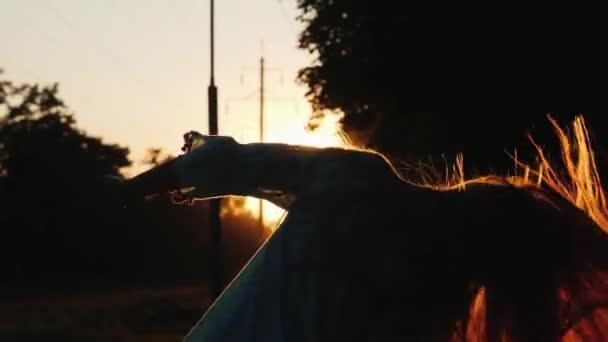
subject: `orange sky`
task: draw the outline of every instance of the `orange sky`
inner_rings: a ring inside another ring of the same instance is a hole
[[[209,77],[209,0],[86,0],[2,0],[0,4],[0,38],[3,44],[0,54],[0,67],[6,71],[3,77],[18,82],[51,84],[59,81],[61,96],[75,113],[78,125],[90,134],[103,137],[106,142],[129,146],[135,165],[127,174],[134,175],[146,167],[140,163],[147,148],[158,147],[175,155],[180,153],[183,133],[192,129],[207,132],[207,102],[206,93]],[[302,26],[296,21],[295,0],[216,0],[216,80],[219,90],[218,110],[220,134],[231,135],[241,142],[259,141],[258,132],[259,97],[258,92],[259,73],[257,68],[263,51],[269,71],[266,76],[266,141],[326,146],[339,145],[341,141],[334,133],[336,126],[331,119],[319,131],[312,134],[303,130],[312,109],[304,97],[306,89],[295,82],[298,70],[312,62],[314,58],[297,48],[297,38]],[[269,220],[277,219],[283,212],[268,203],[266,211]],[[246,205],[257,213],[257,201],[249,200]]]
[[[131,158],[138,163],[148,147],[161,147],[167,152],[177,154],[182,143],[182,133],[192,129],[207,132],[206,89],[209,77],[209,0],[129,0],[3,0],[0,4],[0,37],[4,43],[0,55],[0,67],[6,71],[3,77],[19,82],[60,83],[61,96],[75,113],[78,124],[90,134],[103,137],[105,141],[130,146],[132,153]],[[295,0],[218,0],[216,4],[216,82],[219,88],[219,118],[220,134],[231,135],[243,142],[258,140],[258,62],[263,49],[268,67],[276,70],[267,72],[266,131],[268,140],[300,143],[333,144],[334,138],[307,138],[303,129],[311,109],[304,96],[305,88],[295,83],[297,71],[312,62],[313,57],[295,47],[301,26],[296,20]],[[135,172],[141,169],[142,165],[135,165]]]

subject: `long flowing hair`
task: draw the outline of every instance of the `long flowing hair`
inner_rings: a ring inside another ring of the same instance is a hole
[[[469,186],[481,184],[500,184],[555,195],[580,209],[607,234],[608,232],[608,209],[606,195],[597,166],[592,142],[583,116],[577,116],[572,123],[570,133],[548,114],[548,121],[553,127],[561,149],[561,160],[557,162],[549,159],[541,146],[529,135],[529,139],[536,152],[537,160],[534,164],[518,160],[517,152],[511,155],[515,165],[513,175],[507,176],[492,175],[469,179],[465,179],[463,155],[458,155],[455,164],[450,168],[446,167],[443,176],[433,165],[419,168],[421,178],[410,182],[423,187],[441,191],[465,190]],[[570,317],[561,322],[561,340],[570,342],[602,339],[608,337],[608,306],[601,288],[608,285],[608,277],[603,270],[594,270],[594,274],[581,281],[584,285],[579,296],[584,296],[587,303],[575,303],[571,293],[565,288],[558,289],[561,303],[560,311],[570,310]],[[455,333],[453,341],[481,342],[488,340],[486,288],[480,286],[472,301],[466,326],[460,324],[460,330]],[[509,335],[501,336],[504,342],[509,340]]]

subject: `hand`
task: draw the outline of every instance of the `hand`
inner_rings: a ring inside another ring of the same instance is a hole
[[[126,202],[140,200],[145,197],[176,191],[187,198],[207,198],[231,194],[230,184],[232,180],[235,154],[239,145],[233,138],[224,136],[206,136],[196,132],[189,132],[184,136],[186,143],[183,149],[185,154],[164,163],[123,182],[120,190]]]

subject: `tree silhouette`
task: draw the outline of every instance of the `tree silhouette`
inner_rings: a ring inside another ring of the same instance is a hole
[[[101,253],[103,239],[97,239],[118,222],[111,206],[112,196],[103,180],[108,176],[121,177],[120,169],[130,165],[127,148],[116,145],[105,144],[100,138],[90,136],[77,127],[74,117],[58,95],[58,85],[46,86],[13,83],[6,80],[0,80],[0,169],[3,175],[3,190],[0,196],[4,211],[2,230],[5,257],[1,261],[9,264],[12,270],[25,270],[30,274],[41,271],[57,274],[80,268],[83,274],[96,272],[92,266],[88,269],[81,267],[96,259],[95,251]]]
[[[148,148],[144,157],[141,164],[151,167],[156,167],[169,160],[174,158],[174,156],[167,154],[163,152],[162,148]]]
[[[102,288],[109,286],[156,286],[201,283],[208,277],[209,257],[208,206],[206,202],[198,202],[193,206],[173,204],[168,195],[132,203],[124,208],[124,201],[113,192],[108,176],[122,178],[121,169],[131,165],[126,147],[104,143],[102,139],[88,135],[78,127],[74,116],[60,97],[58,85],[46,86],[18,84],[0,78],[0,205],[3,209],[0,219],[0,268],[6,271],[0,275],[0,282],[12,281],[15,289],[26,291],[33,287],[35,291],[67,290],[92,286]],[[228,200],[222,214],[225,221],[225,266],[227,275],[234,275],[259,246],[262,240],[257,221],[243,206],[243,200]],[[151,148],[142,162],[152,168],[173,157],[158,148]]]
[[[549,126],[544,115],[549,112],[566,124],[578,113],[586,114],[591,127],[599,128],[600,121],[590,117],[606,112],[605,89],[588,88],[608,75],[606,64],[608,53],[600,43],[603,21],[598,15],[599,11],[581,6],[540,2],[523,7],[507,4],[466,5],[459,3],[436,6],[419,1],[378,3],[370,0],[298,0],[299,19],[305,26],[299,40],[299,47],[313,53],[317,60],[299,72],[299,81],[308,86],[308,95],[318,114],[327,109],[344,113],[344,128],[361,143],[378,149],[400,159],[415,160],[464,152],[465,159],[485,168],[488,163],[500,167],[494,157],[526,143],[525,130]],[[549,128],[535,134],[541,141],[552,140]]]
[[[52,175],[58,182],[69,181],[73,176],[81,180],[101,179],[105,175],[120,176],[120,169],[131,164],[128,158],[129,149],[115,145],[107,145],[99,138],[89,136],[76,127],[76,121],[63,102],[58,96],[58,85],[43,87],[36,85],[15,85],[8,81],[0,81],[0,167],[10,180],[19,183],[21,179],[27,178],[29,183]]]

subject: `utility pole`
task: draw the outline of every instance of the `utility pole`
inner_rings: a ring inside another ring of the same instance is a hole
[[[269,69],[266,68],[265,63],[263,48],[263,41],[262,44],[262,54],[260,58],[259,65],[259,141],[264,143],[265,137],[264,131],[265,125],[265,74]],[[264,227],[263,200],[259,199],[259,211],[258,215],[260,229],[263,233]],[[272,71],[276,71],[280,72],[281,83],[283,83],[283,77],[282,72],[278,69],[270,69]],[[249,68],[242,68],[242,74],[245,69],[251,69]],[[243,82],[243,77],[241,74],[241,82]]]
[[[213,298],[217,298],[221,293],[223,287],[222,274],[221,228],[220,209],[220,198],[210,199],[210,217],[211,247],[212,273],[210,286]],[[214,78],[214,0],[210,0],[210,83],[208,87],[208,113],[209,135],[218,135],[217,90]]]
[[[264,57],[262,51],[262,55],[260,59],[260,109],[259,121],[259,136],[260,142],[264,142]],[[262,234],[265,228],[264,224],[263,205],[263,201],[261,198],[259,201],[259,220],[260,230]]]

